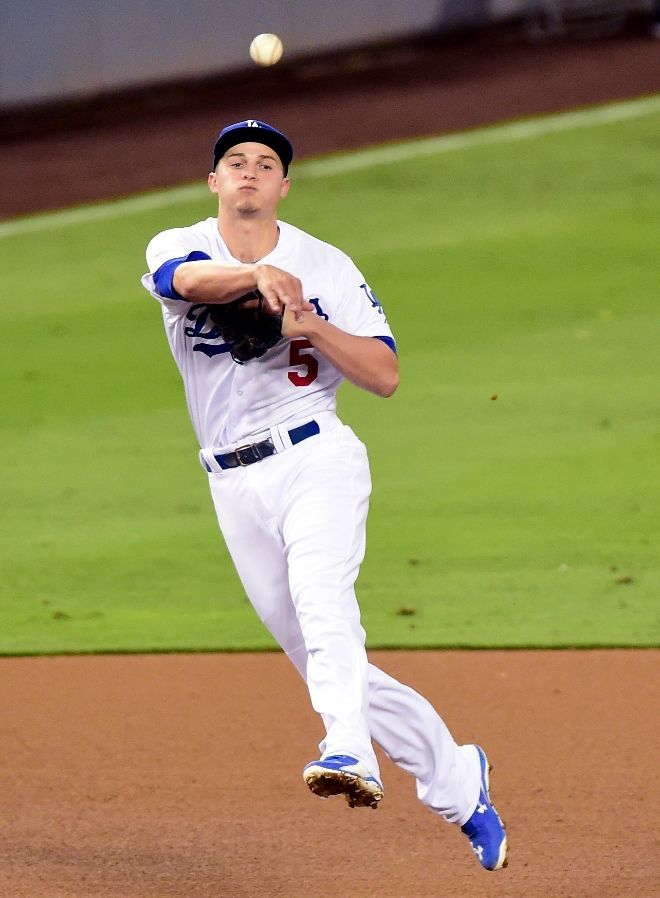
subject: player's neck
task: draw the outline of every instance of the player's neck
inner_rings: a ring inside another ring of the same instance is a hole
[[[255,219],[251,220],[237,219],[220,216],[218,220],[218,228],[224,242],[232,256],[237,260],[248,263],[254,263],[265,257],[274,249],[278,241],[279,231],[276,219],[264,220]]]

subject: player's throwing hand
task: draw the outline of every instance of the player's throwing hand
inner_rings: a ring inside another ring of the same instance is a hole
[[[269,265],[259,265],[256,269],[256,287],[264,297],[266,310],[274,314],[282,314],[286,307],[295,314],[303,311],[306,307],[313,308],[309,303],[305,303],[300,279],[279,268]]]

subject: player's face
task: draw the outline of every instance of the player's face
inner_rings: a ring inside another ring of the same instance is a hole
[[[289,181],[285,178],[281,160],[273,150],[262,144],[249,142],[233,146],[219,162],[216,170],[209,175],[209,186],[212,192],[217,194],[222,207],[234,210],[244,216],[274,215],[278,202],[288,193]]]

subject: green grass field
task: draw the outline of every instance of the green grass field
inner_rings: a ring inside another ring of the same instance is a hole
[[[380,297],[398,339],[403,385],[387,402],[344,386],[339,410],[370,447],[375,486],[359,593],[370,646],[647,646],[660,644],[660,389],[660,311],[657,272],[658,222],[660,218],[660,112],[626,121],[421,157],[330,178],[299,174],[281,216],[350,252]],[[4,300],[0,312],[4,334],[1,492],[3,504],[0,653],[266,648],[274,646],[248,605],[219,536],[175,367],[165,341],[159,309],[140,287],[145,245],[155,232],[215,214],[212,197],[78,224],[60,224],[56,215],[40,230],[1,237]]]

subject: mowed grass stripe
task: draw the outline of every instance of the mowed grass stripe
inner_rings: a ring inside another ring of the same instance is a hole
[[[491,144],[515,142],[578,129],[610,124],[660,112],[660,94],[644,98],[608,104],[539,118],[508,122],[504,124],[441,136],[402,142],[314,159],[304,160],[295,165],[295,178],[325,178],[438,154],[462,151]],[[196,183],[175,188],[142,194],[122,199],[30,216],[0,223],[0,239],[19,235],[39,232],[47,229],[107,220],[203,199],[208,192],[204,184]]]

